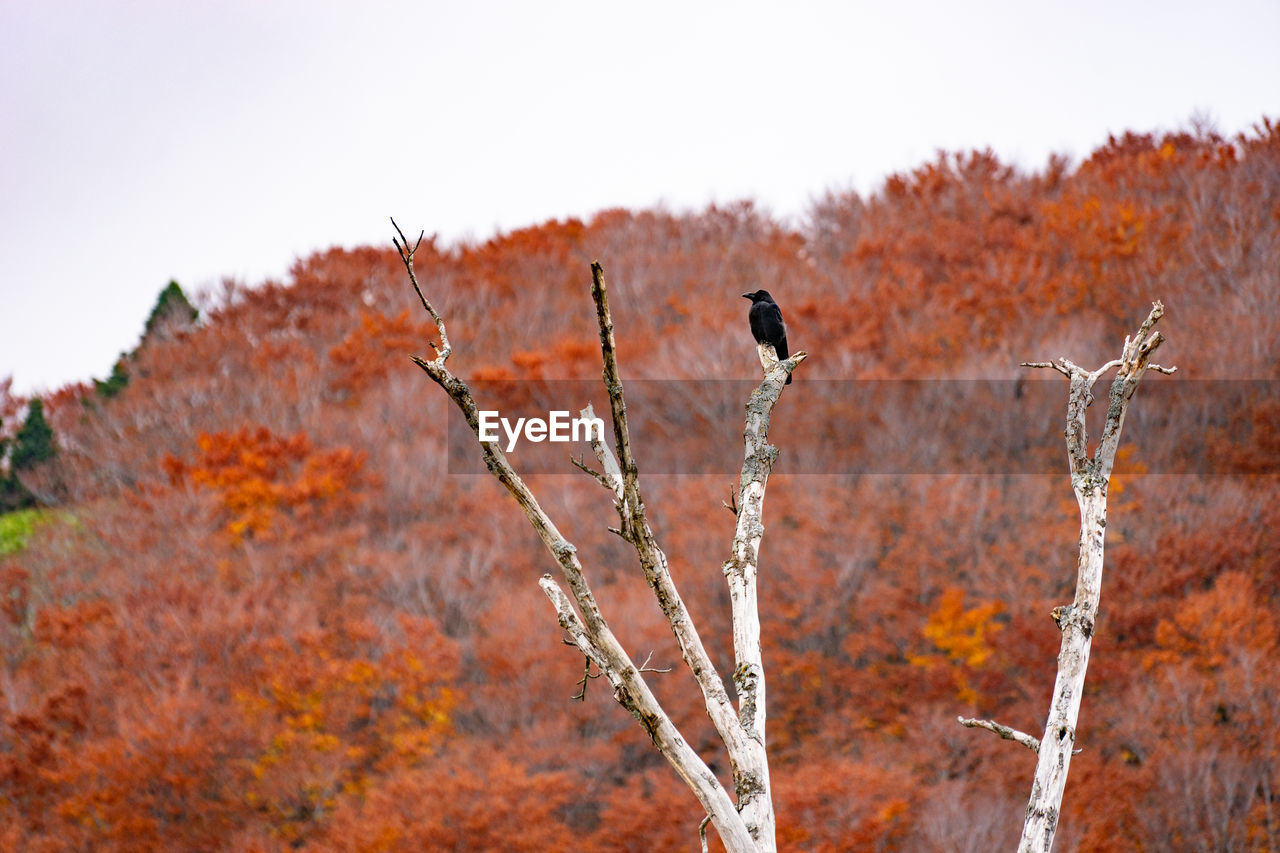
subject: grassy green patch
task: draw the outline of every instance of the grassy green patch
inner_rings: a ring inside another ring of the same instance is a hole
[[[0,516],[0,558],[20,551],[25,547],[27,540],[38,525],[46,520],[44,511],[37,509],[26,509],[8,513]]]

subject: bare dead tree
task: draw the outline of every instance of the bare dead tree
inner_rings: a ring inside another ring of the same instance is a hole
[[[604,274],[599,263],[593,263],[591,294],[596,308],[603,364],[603,381],[609,397],[614,441],[612,449],[597,436],[590,441],[601,470],[574,461],[610,492],[620,520],[616,533],[633,546],[642,570],[677,641],[728,756],[734,788],[732,797],[672,722],[641,674],[651,670],[636,666],[601,614],[574,545],[564,538],[497,445],[480,439],[479,411],[468,386],[445,366],[452,351],[444,322],[423,293],[414,273],[413,258],[422,236],[412,248],[393,219],[398,237],[392,238],[423,308],[433,320],[441,340],[433,360],[412,360],[455,401],[473,432],[488,470],[511,493],[557,563],[570,596],[549,573],[538,581],[554,608],[559,623],[588,662],[581,684],[584,689],[593,664],[612,686],[615,700],[633,715],[701,803],[708,817],[697,828],[704,850],[706,821],[713,823],[728,851],[776,851],[775,825],[765,741],[766,703],[757,597],[758,552],[763,534],[762,513],[767,481],[778,451],[767,442],[771,415],[789,375],[806,357],[804,351],[780,362],[770,347],[759,347],[765,378],[746,402],[745,450],[736,502],[736,523],[729,556],[722,568],[730,588],[735,657],[734,682],[739,702],[736,710],[673,582],[666,558],[650,526],[640,488],[638,466],[632,451]],[[595,417],[589,405],[580,414]]]
[[[1072,484],[1080,510],[1081,522],[1076,593],[1073,603],[1054,608],[1051,616],[1062,634],[1057,673],[1044,736],[1040,739],[989,720],[958,718],[965,727],[983,728],[1029,748],[1039,756],[1018,853],[1049,852],[1056,832],[1068,769],[1076,741],[1076,728],[1100,596],[1106,523],[1106,499],[1127,407],[1146,369],[1168,374],[1176,371],[1149,362],[1150,356],[1164,339],[1161,333],[1151,331],[1165,310],[1158,300],[1135,335],[1127,337],[1120,357],[1091,372],[1062,357],[1054,362],[1027,362],[1022,367],[1055,369],[1070,380],[1065,434]],[[1087,452],[1086,415],[1095,382],[1114,367],[1118,370],[1108,396],[1108,406],[1101,438],[1092,456]]]

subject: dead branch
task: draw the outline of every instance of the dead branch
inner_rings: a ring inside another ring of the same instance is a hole
[[[1025,367],[1054,369],[1069,379],[1065,437],[1072,485],[1081,514],[1076,593],[1072,603],[1055,607],[1051,615],[1062,634],[1057,676],[1045,731],[1036,748],[1038,762],[1019,847],[1020,853],[1046,853],[1052,847],[1071,757],[1076,754],[1075,739],[1084,683],[1100,599],[1106,524],[1106,496],[1128,405],[1145,371],[1150,368],[1169,375],[1177,369],[1151,364],[1149,358],[1164,338],[1152,329],[1164,313],[1164,306],[1157,300],[1135,334],[1126,337],[1121,356],[1090,372],[1064,357],[1052,362],[1023,362]],[[1099,378],[1112,369],[1117,371],[1108,394],[1108,406],[1102,433],[1093,454],[1089,455],[1085,413],[1093,401],[1092,388]],[[1029,736],[992,722],[959,718],[962,725],[985,728],[1031,747]]]
[[[738,515],[737,494],[730,485],[730,497],[728,502],[722,501],[722,506],[730,511],[735,517]]]
[[[601,673],[592,674],[590,670],[591,668],[591,662],[590,658],[584,655],[584,670],[582,678],[576,683],[580,686],[580,690],[569,698],[572,701],[585,701],[588,680],[600,677]]]
[[[637,464],[631,452],[623,387],[618,371],[607,285],[600,263],[592,263],[592,295],[596,305],[603,360],[603,380],[609,395],[618,458],[595,436],[591,442],[607,482],[613,487],[622,530],[635,550],[642,569],[680,647],[682,656],[703,694],[704,706],[726,748],[738,796],[738,807],[754,839],[773,844],[775,819],[769,794],[767,759],[764,747],[764,681],[759,649],[759,618],[755,600],[754,549],[737,562],[744,570],[729,576],[738,669],[743,664],[743,649],[755,649],[746,653],[754,664],[749,678],[737,682],[740,706],[736,710],[674,583],[666,558],[650,526],[638,483]],[[757,389],[748,405],[748,460],[753,442],[764,447],[769,416],[780,395],[786,372],[777,369]],[[754,523],[764,533],[759,521],[768,469],[753,461],[751,477],[761,496]],[[590,405],[582,411],[583,417],[595,417]],[[798,364],[805,356],[801,353],[791,360]],[[746,578],[749,561],[751,578]]]
[[[744,464],[742,482],[751,484],[755,513],[746,529],[747,562],[735,552],[734,571],[746,579],[751,607],[740,611],[735,594],[734,622],[747,617],[755,623],[745,631],[755,640],[738,669],[741,722],[672,582],[667,562],[649,526],[639,490],[637,465],[632,453],[603,271],[598,263],[592,265],[592,293],[600,328],[604,381],[609,394],[618,458],[597,438],[591,443],[603,470],[595,472],[580,459],[573,462],[612,492],[622,523],[616,532],[633,545],[704,697],[707,710],[726,744],[734,774],[737,804],[677,730],[648,687],[641,673],[667,671],[648,667],[648,660],[637,668],[603,619],[574,547],[560,533],[495,442],[480,441],[478,408],[467,385],[444,364],[451,351],[444,322],[422,291],[413,268],[413,256],[422,238],[411,248],[397,224],[394,242],[421,303],[434,321],[442,342],[433,361],[414,356],[414,362],[452,398],[475,435],[488,470],[513,496],[555,560],[572,595],[572,601],[549,574],[538,581],[556,612],[558,622],[585,657],[581,699],[590,679],[603,675],[612,684],[615,699],[639,721],[655,744],[697,796],[729,851],[774,851],[776,846],[763,733],[764,712],[763,669],[759,662],[759,628],[754,589],[754,562],[763,528],[759,521],[764,482],[777,450],[765,444],[769,414],[780,393],[785,374],[803,359],[802,353],[768,376],[748,405],[748,462]],[[757,456],[763,447],[769,462],[762,466]],[[735,649],[742,647],[735,626]]]
[[[452,351],[446,331],[444,322],[424,294],[416,277],[413,265],[414,254],[420,246],[425,232],[421,232],[412,249],[408,248],[408,240],[392,217],[392,224],[400,238],[393,238],[393,243],[397,249],[416,293],[422,305],[434,322],[441,339],[441,345],[437,348],[433,341],[428,343],[439,353],[437,360],[442,368]]]
[[[1038,753],[1040,745],[1039,741],[1032,736],[1007,726],[992,721],[958,716],[957,720],[962,726],[970,728],[981,728],[992,732],[1004,739],[1014,741],[1026,747],[1032,751]]]
[[[570,461],[573,465],[589,475],[607,489],[611,486],[606,480],[603,474],[598,472],[586,465],[582,458],[574,459],[571,455]]]

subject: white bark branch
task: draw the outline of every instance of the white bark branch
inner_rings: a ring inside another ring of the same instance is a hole
[[[963,727],[985,729],[1000,736],[1001,738],[1014,741],[1028,748],[1033,752],[1038,753],[1040,744],[1039,740],[1028,734],[992,721],[958,716],[957,720]]]
[[[707,712],[728,749],[731,765],[737,760],[737,746],[744,738],[722,679],[714,666],[671,576],[665,554],[659,546],[647,520],[647,514],[639,491],[638,478],[629,481],[623,467],[607,445],[593,436],[590,443],[601,465],[601,481],[613,492],[620,519],[619,534],[633,545],[647,581],[652,589],[680,647],[683,658],[693,674],[703,695]],[[605,385],[615,390],[610,392],[615,438],[628,436],[624,401],[613,401],[614,392],[620,397],[623,393],[613,353],[612,329],[603,274],[598,264],[593,264],[593,293],[601,323],[602,351],[605,364]],[[580,412],[583,418],[595,418],[593,407],[589,405]],[[631,469],[636,470],[636,462],[631,458]]]
[[[1059,818],[1062,799],[1076,737],[1076,729],[1100,598],[1106,523],[1106,496],[1127,409],[1143,373],[1151,366],[1166,374],[1175,371],[1150,365],[1148,359],[1164,338],[1151,330],[1163,314],[1163,305],[1157,301],[1135,335],[1127,337],[1120,357],[1090,372],[1062,357],[1056,362],[1024,363],[1030,367],[1055,369],[1070,379],[1065,435],[1073,489],[1080,509],[1081,529],[1075,600],[1069,605],[1054,608],[1054,619],[1062,634],[1057,673],[1046,728],[1038,747],[1038,762],[1019,847],[1020,853],[1045,853],[1051,848]],[[1108,407],[1102,434],[1093,456],[1088,455],[1085,416],[1092,399],[1093,383],[1112,368],[1119,368],[1108,395]]]
[[[795,367],[807,357],[807,352],[799,352],[785,360],[779,360],[775,349],[772,344],[757,344],[758,355],[767,378],[771,372],[780,368],[785,371],[784,378],[792,373]]]
[[[767,481],[779,451],[767,442],[772,412],[780,397],[788,374],[807,356],[803,351],[781,363],[775,359],[766,368],[766,377],[753,392],[745,407],[744,458],[738,489],[735,531],[730,556],[722,568],[730,590],[735,656],[734,679],[739,698],[738,719],[748,738],[743,759],[735,769],[735,781],[740,811],[758,839],[774,839],[776,820],[772,802],[766,747],[766,684],[763,663],[757,594],[759,548],[764,532],[762,517]]]
[[[630,448],[623,387],[618,373],[606,281],[599,263],[593,263],[592,295],[596,304],[604,366],[603,379],[609,392],[615,440],[620,456],[616,459],[603,442],[593,439],[591,444],[602,467],[602,479],[614,493],[621,522],[620,533],[633,545],[643,570],[704,698],[704,706],[726,748],[733,776],[739,811],[760,851],[776,850],[775,820],[770,790],[764,732],[765,703],[755,586],[755,559],[763,529],[759,522],[768,468],[752,462],[754,454],[766,446],[769,413],[779,396],[788,371],[805,358],[803,352],[780,366],[775,357],[770,377],[756,390],[747,406],[747,455],[741,488],[747,489],[747,464],[752,464],[751,490],[756,503],[754,516],[738,514],[739,532],[754,519],[749,551],[731,561],[740,571],[725,570],[730,586],[736,655],[735,682],[740,697],[736,713],[721,677],[715,668],[671,576],[667,560],[649,524],[639,488],[637,465]],[[590,406],[582,411],[584,417],[595,416]],[[769,447],[769,466],[777,450]]]
[[[621,519],[621,534],[635,545],[642,564],[703,693],[708,712],[729,753],[739,808],[761,850],[772,849],[776,829],[765,745],[766,700],[757,599],[757,572],[759,545],[763,535],[762,512],[767,480],[778,451],[767,442],[771,413],[780,396],[787,375],[808,356],[803,352],[782,362],[773,357],[765,379],[746,404],[744,465],[740,477],[732,555],[723,568],[730,588],[735,648],[735,682],[740,702],[734,717],[721,678],[710,662],[666,568],[666,557],[655,543],[636,490],[630,498],[619,463],[605,444],[593,439],[592,446],[602,468],[601,480],[613,491]],[[590,405],[579,413],[585,418],[595,417]],[[605,293],[602,276],[596,290]]]
[[[728,851],[773,851],[777,849],[764,748],[763,669],[759,662],[759,623],[755,608],[754,561],[763,529],[758,520],[768,466],[751,486],[757,509],[744,559],[731,563],[749,568],[750,579],[734,597],[735,648],[739,648],[739,616],[753,621],[743,636],[754,637],[754,649],[741,653],[738,680],[743,716],[740,720],[671,579],[667,561],[648,524],[639,489],[637,467],[631,450],[603,274],[598,263],[592,265],[594,295],[600,326],[605,385],[608,390],[620,463],[600,440],[591,442],[604,470],[597,473],[578,460],[577,465],[614,493],[622,525],[618,533],[635,547],[642,566],[704,696],[707,711],[725,743],[733,770],[738,802],[734,802],[714,774],[680,734],[605,621],[588,584],[574,546],[563,537],[496,443],[480,441],[478,408],[466,383],[451,373],[445,363],[451,351],[444,322],[420,290],[413,268],[413,252],[397,225],[396,246],[423,307],[433,319],[442,340],[435,359],[412,358],[453,399],[475,435],[488,470],[515,499],[559,566],[573,601],[549,575],[538,582],[556,611],[557,619],[574,643],[612,685],[615,699],[639,721],[658,748],[698,798]],[[748,405],[748,459],[743,472],[744,491],[752,458],[752,433],[767,432],[768,414],[780,393],[786,373],[804,358],[801,353],[769,376]],[[760,434],[756,443],[767,452],[769,465],[776,454]],[[750,607],[745,609],[737,603],[749,593]]]
[[[650,691],[642,676],[620,648],[612,649],[598,645],[600,638],[592,634],[578,618],[568,598],[550,575],[544,575],[538,583],[555,607],[559,624],[568,632],[575,645],[597,666],[613,686],[615,699],[635,717],[647,731],[655,745],[698,798],[715,824],[727,849],[733,851],[753,851],[756,847],[727,793],[712,771],[684,738]]]

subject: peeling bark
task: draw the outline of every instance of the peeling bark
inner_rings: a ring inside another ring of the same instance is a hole
[[[1161,333],[1151,331],[1164,312],[1163,305],[1157,301],[1135,335],[1126,338],[1121,357],[1091,372],[1062,357],[1055,362],[1026,362],[1021,366],[1054,369],[1069,378],[1066,438],[1070,474],[1081,517],[1076,594],[1071,604],[1055,607],[1050,615],[1062,634],[1057,673],[1044,734],[1038,742],[1030,735],[989,720],[957,718],[965,727],[985,729],[1037,752],[1037,767],[1024,820],[1018,853],[1049,853],[1056,832],[1068,772],[1076,741],[1076,730],[1100,598],[1106,525],[1106,498],[1127,407],[1146,369],[1168,374],[1176,371],[1149,362],[1150,356],[1163,340]],[[1087,450],[1086,411],[1093,401],[1092,388],[1098,379],[1113,368],[1118,370],[1108,395],[1108,408],[1101,437],[1092,457]]]

